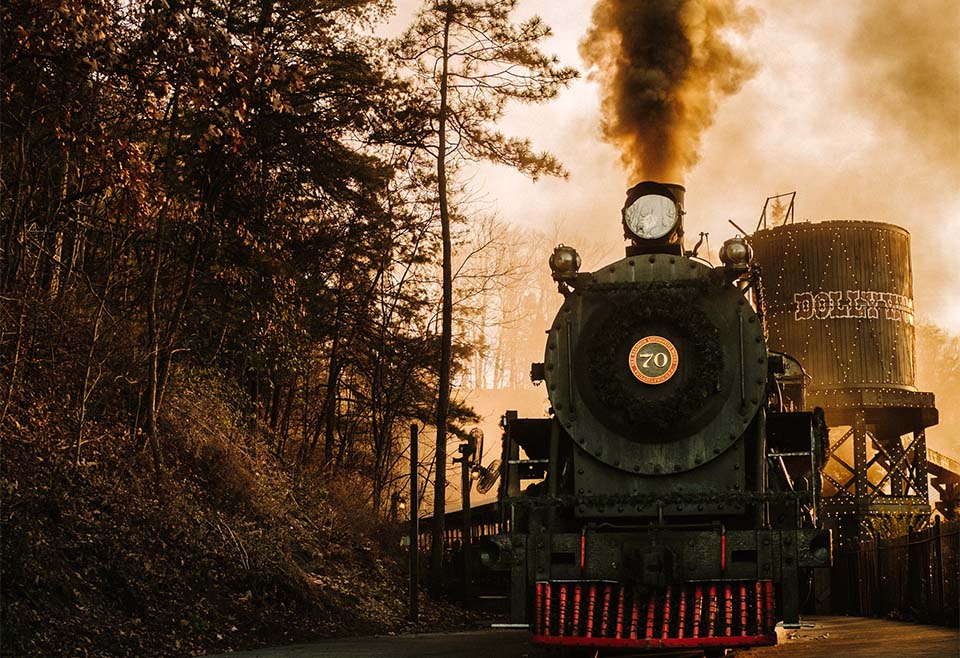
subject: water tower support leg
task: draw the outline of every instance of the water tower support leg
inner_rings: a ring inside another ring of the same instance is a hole
[[[914,489],[915,495],[919,497],[919,504],[929,504],[927,461],[927,456],[925,438],[925,429],[919,428],[914,431],[913,467],[912,472],[913,476],[913,480],[909,485]]]
[[[869,499],[867,472],[867,443],[868,435],[864,410],[860,409],[855,412],[853,427],[854,455],[854,492],[856,508],[861,508],[866,505]]]

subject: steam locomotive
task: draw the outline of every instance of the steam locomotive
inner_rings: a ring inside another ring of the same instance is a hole
[[[683,248],[684,187],[647,181],[630,188],[622,213],[627,256],[592,273],[580,272],[581,259],[574,248],[558,245],[548,263],[564,300],[548,333],[544,363],[533,364],[531,377],[546,384],[551,405],[550,418],[519,418],[515,411],[504,415],[502,470],[498,501],[502,532],[481,547],[480,558],[486,568],[510,571],[511,620],[531,626],[534,643],[556,648],[697,649],[720,656],[728,647],[775,644],[778,619],[787,627],[799,625],[802,577],[811,568],[831,565],[830,533],[818,526],[816,512],[826,431],[821,414],[803,411],[803,368],[788,355],[767,352],[762,320],[751,302],[763,291],[746,238],[726,240],[719,254],[724,265],[714,267]]]

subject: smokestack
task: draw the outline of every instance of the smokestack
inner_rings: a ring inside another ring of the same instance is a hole
[[[685,188],[683,185],[672,183],[666,183],[663,185],[671,191],[678,204],[681,215],[684,213],[684,206]]]
[[[661,194],[673,199],[678,204],[678,208],[681,214],[683,213],[685,193],[685,186],[674,183],[663,183],[648,180],[639,183],[633,186],[626,191],[626,200],[624,209],[641,196],[647,194]]]
[[[581,44],[581,55],[594,70],[589,76],[602,84],[603,136],[620,150],[622,160],[632,177],[681,180],[698,160],[701,135],[712,123],[719,99],[738,91],[741,85],[754,74],[755,66],[728,41],[728,34],[744,34],[755,21],[755,12],[739,9],[738,0],[599,0],[594,8],[591,27]]]

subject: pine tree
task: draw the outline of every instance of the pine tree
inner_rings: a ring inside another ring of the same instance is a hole
[[[452,342],[452,288],[451,205],[449,179],[463,162],[484,160],[512,167],[534,179],[542,175],[566,176],[560,161],[547,152],[535,152],[529,140],[507,137],[495,128],[510,101],[537,103],[549,100],[578,75],[575,69],[560,66],[557,59],[540,51],[538,46],[551,32],[538,16],[516,24],[510,18],[517,5],[517,0],[436,0],[427,3],[398,43],[397,57],[408,65],[430,109],[434,130],[421,147],[435,160],[437,193],[442,239],[442,281],[441,346],[436,424],[437,433],[432,564],[434,583],[439,577],[442,561],[443,522],[445,506],[447,420],[450,406],[450,385]]]

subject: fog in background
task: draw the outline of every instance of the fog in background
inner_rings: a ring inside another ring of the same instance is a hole
[[[794,1],[770,0],[742,5],[755,10],[759,18],[740,45],[757,63],[756,73],[737,92],[719,102],[713,125],[704,131],[699,162],[686,177],[688,236],[709,230],[713,248],[734,232],[726,219],[752,230],[767,195],[797,190],[797,219],[853,218],[892,222],[906,227],[913,236],[916,305],[920,316],[955,332],[960,331],[960,279],[953,261],[960,248],[960,87],[960,4],[952,0],[927,0],[905,3],[894,0]],[[600,93],[579,56],[579,45],[590,26],[593,3],[521,0],[518,16],[540,15],[555,32],[545,47],[585,74],[549,105],[513,108],[503,125],[506,132],[530,136],[535,145],[555,152],[570,170],[569,179],[532,182],[504,168],[479,167],[472,184],[503,220],[545,229],[559,219],[608,237],[612,247],[620,247],[619,211],[629,179],[615,148],[601,141]],[[407,23],[418,2],[399,0],[393,30]]]
[[[727,219],[753,231],[767,195],[797,191],[797,221],[835,218],[886,221],[908,228],[912,236],[914,293],[918,322],[931,322],[952,333],[960,334],[960,277],[957,266],[960,240],[960,4],[954,0],[924,0],[906,3],[893,0],[772,0],[739,4],[757,15],[750,29],[731,31],[725,36],[756,63],[756,69],[734,94],[719,99],[712,124],[702,132],[698,163],[685,175],[686,197],[688,249],[700,231],[709,231],[711,252],[736,232]],[[483,200],[477,211],[494,212],[505,222],[545,230],[558,224],[608,245],[609,258],[623,254],[619,211],[631,180],[616,148],[604,142],[601,132],[601,91],[580,57],[580,44],[590,27],[594,3],[521,0],[517,17],[539,14],[555,32],[544,48],[581,69],[582,76],[549,105],[513,108],[502,126],[505,132],[532,138],[535,147],[553,151],[570,171],[569,179],[532,182],[504,168],[482,166],[470,174],[473,189]],[[942,426],[931,432],[931,445],[956,456],[960,451],[955,427]],[[960,398],[960,391],[940,391],[938,374],[921,368],[920,389],[937,392],[939,402]],[[398,0],[393,33],[407,24],[419,2]],[[604,264],[585,259],[584,270]],[[544,263],[554,245],[543,244]]]

